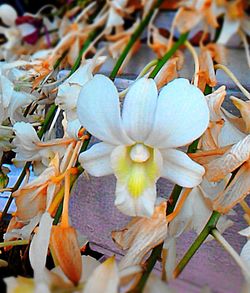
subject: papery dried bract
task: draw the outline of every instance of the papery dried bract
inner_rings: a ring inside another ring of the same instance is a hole
[[[119,264],[119,268],[122,269],[130,266],[135,265],[141,264],[145,255],[154,247],[164,241],[167,235],[168,228],[168,224],[166,220],[166,202],[164,202],[155,208],[155,212],[151,218],[145,218],[137,217],[131,220],[127,226],[123,229],[119,231],[112,232],[112,237],[115,242],[124,250],[128,249],[127,253],[121,260]]]

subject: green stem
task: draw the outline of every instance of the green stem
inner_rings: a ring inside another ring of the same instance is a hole
[[[193,256],[200,247],[205,240],[214,228],[216,228],[216,225],[220,217],[220,213],[214,210],[210,218],[200,234],[198,236],[188,250],[184,256],[178,264],[176,268],[175,267],[174,276],[175,278],[179,276],[179,275],[183,270]]]
[[[83,46],[80,51],[78,56],[71,70],[69,75],[72,75],[78,68],[81,62],[82,56],[83,54],[94,39],[99,33],[100,31],[101,30],[97,29],[93,31],[89,34],[89,35]]]
[[[29,244],[30,240],[25,239],[23,240],[17,240],[11,241],[1,242],[0,244],[0,248],[8,246],[12,246],[25,245]]]
[[[149,23],[151,18],[153,15],[155,10],[162,4],[163,0],[157,0],[156,2],[151,8],[148,13],[145,17],[140,23],[132,35],[128,43],[121,54],[114,67],[109,77],[110,77],[110,79],[114,80],[121,66],[130,50],[133,46],[142,33],[143,31]]]
[[[173,55],[178,49],[186,40],[188,35],[188,31],[187,33],[182,34],[179,39],[171,48],[159,61],[157,65],[151,73],[149,77],[154,79],[160,70],[164,65]]]

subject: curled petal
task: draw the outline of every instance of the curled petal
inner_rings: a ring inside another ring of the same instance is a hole
[[[246,162],[240,169],[236,174],[232,181],[231,182],[228,186],[225,191],[221,192],[215,200],[214,203],[214,209],[222,213],[227,213],[233,207],[247,196],[250,190],[250,163]]]
[[[113,151],[114,147],[115,146],[105,143],[101,142],[94,145],[88,150],[80,154],[79,159],[79,161],[89,174],[96,177],[108,175],[113,174],[113,170],[111,166],[111,152]]]
[[[141,78],[133,84],[126,95],[123,107],[122,118],[125,130],[128,135],[134,140],[138,142],[143,142],[151,131],[153,124],[154,115],[156,107],[158,94],[156,85],[153,79]]]
[[[189,158],[186,154],[181,151],[172,149],[165,150],[160,150],[163,157],[163,166],[161,176],[166,178],[181,186],[186,187],[192,187],[196,186],[200,183],[205,172],[204,168]]]
[[[148,138],[146,139],[145,144],[158,147],[159,148],[171,148],[185,145],[191,142],[200,136],[207,128],[209,121],[209,112],[207,104],[203,94],[198,88],[190,84],[188,80],[182,78],[178,78],[163,87],[159,95],[155,116],[154,126]]]
[[[114,145],[124,144],[126,145],[134,143],[126,134],[123,128],[121,119],[120,115],[120,111],[119,98],[117,90],[111,80],[104,76],[98,74],[90,81],[83,87],[80,93],[77,104],[77,109],[78,117],[83,126],[92,134],[99,139]]]
[[[218,181],[222,179],[229,173],[233,171],[249,159],[250,153],[250,135],[248,135],[242,140],[236,144],[228,151],[222,156],[212,161],[205,166],[206,170],[206,176],[209,181]]]
[[[151,218],[137,217],[131,220],[129,224],[123,229],[119,231],[112,232],[112,237],[115,242],[123,249],[128,249],[126,255],[124,256],[119,264],[119,268],[122,269],[135,265],[141,264],[142,261],[147,252],[160,243],[166,238],[168,229],[168,224],[166,220],[166,202],[163,202],[155,208],[155,212]]]

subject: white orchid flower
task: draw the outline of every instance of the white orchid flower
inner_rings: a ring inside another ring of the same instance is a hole
[[[146,216],[150,217],[153,213],[156,196],[156,182],[160,176],[185,187],[194,187],[201,182],[204,171],[203,167],[194,162],[183,152],[175,148],[189,144],[203,133],[207,127],[209,119],[209,111],[203,93],[197,88],[190,84],[188,80],[182,78],[176,79],[163,87],[158,96],[156,84],[153,79],[141,78],[133,84],[126,95],[121,116],[120,112],[119,97],[116,87],[108,78],[102,75],[95,75],[95,77],[85,85],[80,93],[77,107],[78,117],[83,126],[92,134],[103,141],[80,155],[79,160],[88,173],[94,176],[104,176],[114,173],[117,179],[115,204],[123,213],[133,216]]]

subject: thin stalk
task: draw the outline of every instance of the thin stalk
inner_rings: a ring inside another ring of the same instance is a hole
[[[26,245],[29,244],[30,240],[25,239],[23,240],[17,240],[11,241],[1,242],[0,244],[0,248],[10,246]]]
[[[155,10],[162,4],[163,0],[157,0],[153,6],[151,8],[148,13],[145,17],[140,23],[132,35],[128,43],[121,54],[114,67],[109,77],[110,77],[110,79],[114,80],[121,66],[130,50],[133,46],[142,33],[143,31],[149,23],[151,18],[153,15]]]
[[[220,244],[232,257],[236,263],[241,269],[243,274],[248,278],[250,278],[250,273],[248,268],[245,263],[234,249],[226,240],[217,229],[214,229],[209,233],[214,236],[214,237]]]
[[[216,211],[214,211],[211,216],[207,223],[200,234],[198,236],[188,250],[175,269],[173,274],[175,278],[179,276],[180,272],[181,273],[188,263],[193,256],[200,247],[205,240],[214,228],[216,228],[216,225],[220,217],[220,213]]]
[[[222,64],[217,64],[214,66],[215,70],[221,69],[222,70],[233,80],[236,85],[247,98],[250,99],[250,94],[247,89],[243,86],[242,85],[235,75],[233,73],[229,68]]]

